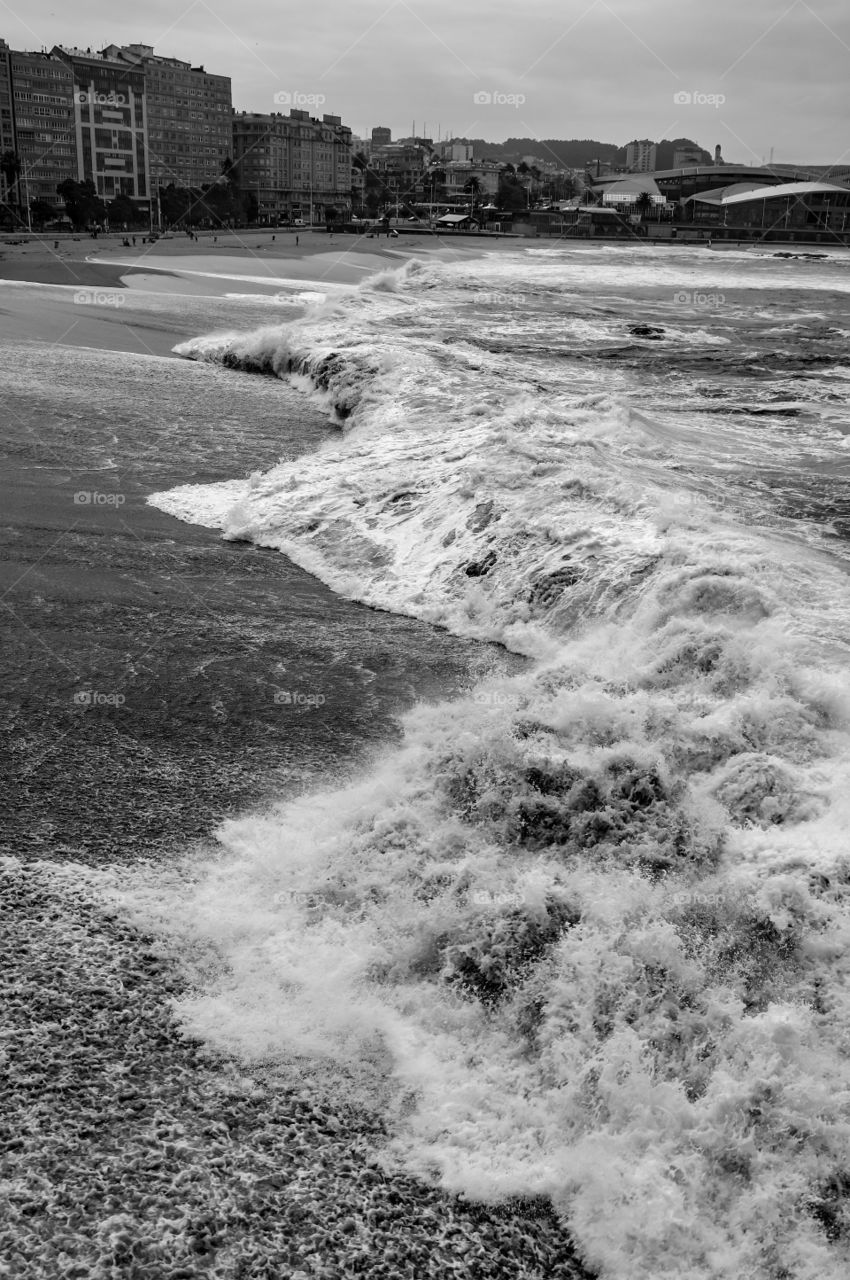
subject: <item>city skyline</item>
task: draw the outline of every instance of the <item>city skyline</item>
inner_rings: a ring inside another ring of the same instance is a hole
[[[42,0],[34,0],[24,13],[6,9],[0,33],[13,48],[32,50],[63,44],[100,50],[110,44],[147,43],[163,56],[182,58],[232,79],[234,108],[259,112],[303,108],[312,114],[339,113],[356,134],[367,135],[375,125],[389,125],[395,137],[415,131],[433,136],[477,137],[498,143],[508,137],[563,138],[588,136],[622,145],[634,138],[694,137],[711,150],[716,144],[743,163],[762,164],[773,149],[775,162],[824,164],[846,162],[848,156],[846,67],[850,46],[850,20],[839,0],[742,9],[724,0],[710,14],[691,2],[678,11],[675,23],[658,0],[633,0],[617,5],[598,0],[567,13],[546,0],[519,18],[506,4],[474,5],[459,12],[438,0],[423,9],[406,1],[294,11],[290,24],[264,0],[245,11],[230,2],[216,5],[197,0],[176,11],[163,0],[151,0],[142,22],[126,17],[101,0],[88,0],[72,13],[56,12]]]

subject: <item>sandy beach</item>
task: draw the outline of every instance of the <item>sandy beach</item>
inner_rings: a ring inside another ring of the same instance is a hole
[[[381,1122],[365,1111],[337,1112],[303,1074],[287,1085],[218,1057],[184,1036],[169,1005],[186,980],[176,957],[107,908],[86,879],[86,868],[160,867],[207,845],[214,823],[322,778],[344,775],[397,732],[397,714],[416,700],[466,687],[482,650],[426,625],[345,602],[277,553],[221,540],[212,531],[180,523],[145,504],[150,490],[238,475],[318,446],[332,429],[323,416],[282,383],[178,361],[174,343],[225,323],[246,328],[297,315],[307,299],[416,256],[480,253],[478,245],[330,244],[327,235],[302,234],[252,237],[250,247],[182,238],[126,251],[118,237],[0,246],[0,326],[4,355],[0,402],[4,422],[0,580],[6,625],[4,652],[3,938],[2,993],[7,1088],[1,1132],[11,1210],[0,1232],[0,1272],[21,1280],[117,1275],[144,1277],[378,1276],[573,1277],[581,1274],[563,1227],[542,1203],[479,1208],[383,1169]],[[279,686],[322,690],[323,708],[280,705]]]

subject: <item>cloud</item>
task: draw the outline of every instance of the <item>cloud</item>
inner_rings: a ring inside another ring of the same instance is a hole
[[[518,134],[542,137],[590,136],[622,143],[635,136],[692,136],[708,147],[719,141],[730,158],[751,160],[775,145],[778,158],[824,162],[838,160],[845,151],[850,18],[842,0],[741,5],[739,0],[719,0],[712,6],[684,0],[672,11],[666,0],[582,0],[565,8],[561,0],[539,0],[522,10],[512,1],[376,0],[355,4],[334,0],[282,12],[275,0],[260,0],[247,8],[233,0],[195,0],[178,9],[168,0],[150,0],[143,23],[103,0],[84,0],[71,11],[52,12],[44,0],[32,0],[22,18],[6,17],[4,36],[16,48],[71,42],[96,48],[110,42],[144,41],[162,52],[231,76],[236,109],[271,110],[280,89],[325,96],[324,110],[338,113],[358,131],[383,123],[405,134],[413,125],[496,140]],[[704,96],[723,94],[723,107],[705,107],[696,100],[687,111],[676,110],[672,95],[681,90]],[[484,89],[492,95],[486,110],[473,97]],[[522,95],[524,104],[504,101]]]

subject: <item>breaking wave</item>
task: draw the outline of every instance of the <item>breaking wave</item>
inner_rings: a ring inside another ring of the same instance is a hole
[[[532,658],[527,671],[484,681],[455,702],[419,707],[406,717],[404,744],[352,785],[302,797],[223,827],[220,854],[193,888],[188,916],[185,886],[148,909],[188,944],[211,943],[222,965],[180,1009],[191,1032],[252,1061],[337,1063],[340,1084],[377,1099],[394,1128],[386,1157],[473,1198],[546,1194],[566,1218],[586,1263],[607,1278],[839,1280],[850,1263],[848,1059],[848,739],[846,565],[811,538],[785,528],[765,497],[753,526],[747,466],[769,444],[738,416],[718,426],[718,448],[660,411],[638,410],[628,381],[571,357],[634,320],[576,285],[517,255],[513,288],[529,299],[523,317],[507,297],[497,304],[501,327],[526,336],[522,359],[492,353],[474,327],[483,294],[510,279],[511,259],[452,269],[412,266],[288,326],[185,343],[182,355],[294,379],[325,402],[339,429],[315,454],[242,481],[153,495],[161,509],[282,551],[348,596],[504,644]],[[536,314],[562,315],[559,347],[534,345]]]

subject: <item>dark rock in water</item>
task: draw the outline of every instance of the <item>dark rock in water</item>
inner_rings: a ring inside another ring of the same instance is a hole
[[[467,521],[467,528],[474,532],[479,532],[485,528],[491,523],[494,518],[498,519],[498,514],[494,515],[494,504],[491,499],[485,502],[478,504],[470,516]]]
[[[641,324],[630,327],[629,331],[632,335],[656,340],[662,337],[665,333],[664,328]]]
[[[491,551],[481,562],[472,562],[466,566],[465,570],[466,576],[473,577],[485,576],[496,563],[496,553]]]

